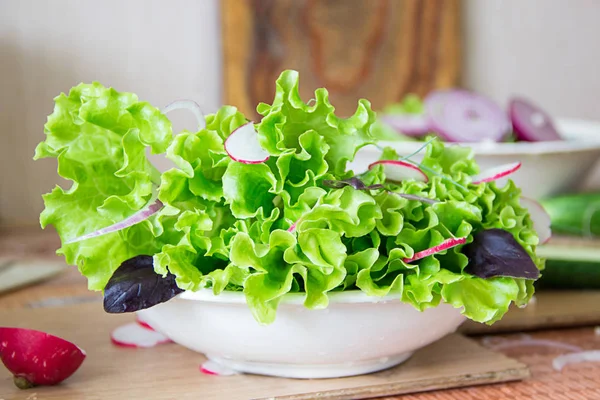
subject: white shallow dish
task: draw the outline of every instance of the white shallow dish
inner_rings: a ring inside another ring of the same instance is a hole
[[[137,313],[139,318],[178,344],[206,355],[208,359],[227,368],[241,372],[293,378],[331,378],[365,374],[390,368],[407,360],[415,351],[455,331],[466,319],[459,311],[446,303],[421,312],[393,297],[370,297],[359,291],[331,293],[329,307],[322,310],[310,310],[303,307],[301,294],[287,294],[280,304],[275,322],[266,326],[258,324],[252,316],[241,292],[227,292],[215,297],[210,291],[205,290],[198,292],[186,292],[174,299]]]
[[[551,142],[483,143],[464,143],[459,145],[473,148],[476,160],[482,170],[495,166],[520,161],[522,165],[521,169],[510,177],[521,189],[525,196],[538,199],[557,194],[576,188],[582,184],[600,158],[600,122],[574,119],[557,119],[556,124],[557,128],[565,140]],[[379,159],[381,151],[374,147],[369,146],[360,150],[353,162],[348,165],[357,173],[364,172],[370,163]],[[422,146],[424,142],[382,141],[379,146],[391,146],[402,156],[408,155],[414,152]],[[414,160],[419,160],[420,156],[415,156]]]

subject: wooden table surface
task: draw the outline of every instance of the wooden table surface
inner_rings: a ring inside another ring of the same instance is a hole
[[[565,400],[572,399],[585,400],[600,399],[600,363],[584,363],[568,366],[560,372],[553,369],[552,362],[555,357],[567,353],[564,349],[552,346],[513,346],[501,347],[512,340],[519,340],[523,338],[523,333],[516,332],[490,336],[479,336],[478,340],[485,345],[492,347],[500,345],[497,350],[528,365],[532,373],[532,377],[523,381],[459,389],[454,389],[385,398],[384,400],[400,399],[407,400],[468,400],[497,399],[550,399]],[[51,307],[82,302],[98,302],[102,295],[87,290],[85,277],[80,276],[76,268],[70,268],[65,272],[45,282],[15,291],[0,295],[0,309]],[[50,233],[44,234],[34,231],[18,231],[0,232],[0,256],[21,256],[54,258],[53,253],[58,244],[55,236]],[[528,332],[528,337],[535,340],[543,340],[578,346],[586,350],[600,350],[600,336],[593,326],[584,327]]]

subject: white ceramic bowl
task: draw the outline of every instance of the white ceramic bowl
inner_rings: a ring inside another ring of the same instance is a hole
[[[330,378],[364,374],[386,369],[404,362],[417,350],[455,331],[465,319],[459,311],[446,303],[421,312],[391,296],[381,298],[368,296],[358,291],[331,293],[329,307],[322,310],[311,310],[304,308],[301,294],[287,294],[280,304],[275,322],[266,326],[258,324],[251,315],[241,292],[227,292],[215,297],[210,291],[204,290],[199,292],[186,292],[166,303],[138,312],[139,318],[180,345],[204,354],[212,361],[240,372],[295,378]]]
[[[594,167],[600,158],[600,122],[571,119],[560,119],[556,121],[557,128],[565,140],[561,141],[528,143],[530,142],[504,143],[467,143],[459,145],[473,147],[476,160],[480,166],[481,170],[495,166],[518,161],[522,163],[521,169],[510,177],[522,190],[525,196],[537,199],[574,189],[581,185]],[[355,160],[348,166],[358,173],[364,171],[370,163],[377,160],[381,153],[377,148],[369,146],[360,150]],[[391,146],[402,156],[411,154],[424,144],[421,142],[387,142],[380,142],[380,146]],[[416,161],[421,157],[415,156]]]

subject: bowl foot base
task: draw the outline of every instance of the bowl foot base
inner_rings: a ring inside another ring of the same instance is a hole
[[[217,356],[207,355],[210,361],[219,365],[227,370],[238,371],[236,372],[290,378],[307,379],[335,378],[367,374],[380,371],[399,365],[409,359],[414,353],[410,352],[389,357],[336,364],[318,364],[310,365],[300,364],[270,363],[243,361],[222,358]]]

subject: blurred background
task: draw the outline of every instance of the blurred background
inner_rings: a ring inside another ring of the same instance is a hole
[[[130,91],[160,108],[179,97],[196,100],[207,114],[223,104],[235,104],[251,119],[258,101],[271,101],[276,77],[284,67],[300,70],[302,96],[308,100],[316,87],[326,86],[341,115],[349,113],[361,96],[370,99],[376,111],[412,92],[423,95],[433,88],[460,86],[480,92],[504,106],[514,92],[532,98],[551,115],[600,121],[598,68],[600,63],[600,2],[592,0],[569,2],[562,0],[461,0],[161,0],[51,0],[0,0],[0,226],[35,226],[43,206],[41,196],[59,182],[53,160],[32,162],[34,148],[43,138],[43,126],[53,107],[53,98],[81,82],[97,81],[121,91]],[[173,112],[176,130],[194,126],[193,117]]]

